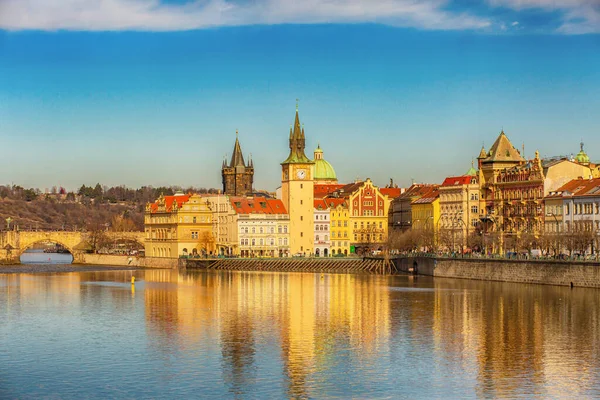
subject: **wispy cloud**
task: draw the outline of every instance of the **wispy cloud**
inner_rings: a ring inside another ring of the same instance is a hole
[[[600,33],[600,0],[488,0],[488,4],[492,6],[497,6],[506,7],[517,11],[537,9],[542,11],[551,12],[558,11],[562,13],[562,22],[557,30],[559,33],[570,34]]]
[[[373,22],[397,26],[434,30],[481,29],[492,25],[488,19],[463,12],[454,12],[447,10],[448,0],[244,0],[197,0],[181,4],[165,3],[158,0],[0,0],[0,29],[11,30],[84,30],[89,31],[124,30],[167,31],[188,30],[224,26],[295,23],[350,23]]]

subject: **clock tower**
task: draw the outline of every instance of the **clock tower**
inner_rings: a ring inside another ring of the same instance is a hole
[[[290,220],[290,254],[302,253],[308,256],[314,252],[313,246],[314,242],[313,237],[314,232],[313,228],[314,192],[313,168],[314,162],[305,155],[305,136],[304,129],[300,124],[297,104],[294,125],[290,128],[289,141],[290,154],[282,164],[282,187],[281,192],[282,200],[289,214]]]

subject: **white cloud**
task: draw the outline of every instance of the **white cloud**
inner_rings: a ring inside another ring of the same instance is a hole
[[[489,20],[464,13],[453,13],[443,9],[449,0],[252,0],[197,0],[179,5],[162,3],[158,0],[0,0],[0,29],[11,30],[130,30],[169,31],[198,29],[222,26],[233,26],[263,24],[302,23],[345,23],[374,22],[398,26],[426,29],[478,29],[490,26]]]
[[[559,11],[563,12],[563,17],[561,26],[556,30],[560,33],[571,34],[600,33],[600,0],[488,0],[488,3],[493,6],[498,6],[507,7],[518,11],[528,9],[539,9],[545,11]]]
[[[513,26],[518,26],[519,24],[519,22],[517,21],[515,21],[510,24]]]

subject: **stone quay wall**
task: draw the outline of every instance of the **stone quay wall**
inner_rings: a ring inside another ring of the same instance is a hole
[[[117,255],[93,254],[82,254],[81,259],[76,260],[74,263],[80,264],[93,265],[118,266],[123,266],[147,268],[153,268],[170,269],[177,268],[180,260],[176,258],[140,257]]]
[[[393,273],[397,272],[392,263],[387,263],[387,268],[383,259],[375,258],[274,258],[270,259],[190,259],[184,260],[184,266],[189,269],[218,270],[253,271],[291,272],[342,273],[365,273],[376,274]]]
[[[581,287],[600,288],[600,263],[569,261],[535,260],[478,259],[474,258],[438,258],[416,257],[395,258],[394,262],[398,271],[438,277],[523,283]]]

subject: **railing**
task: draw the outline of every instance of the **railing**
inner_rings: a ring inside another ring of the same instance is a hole
[[[600,262],[600,253],[593,255],[588,255],[584,256],[580,255],[567,255],[551,256],[545,255],[535,256],[526,254],[510,252],[506,255],[494,254],[447,252],[439,252],[435,253],[431,252],[400,252],[402,253],[390,254],[390,258],[415,257],[440,258],[453,258],[476,259],[492,259],[496,260],[500,259],[507,260],[519,260],[542,261],[566,261],[589,262],[597,263]]]

